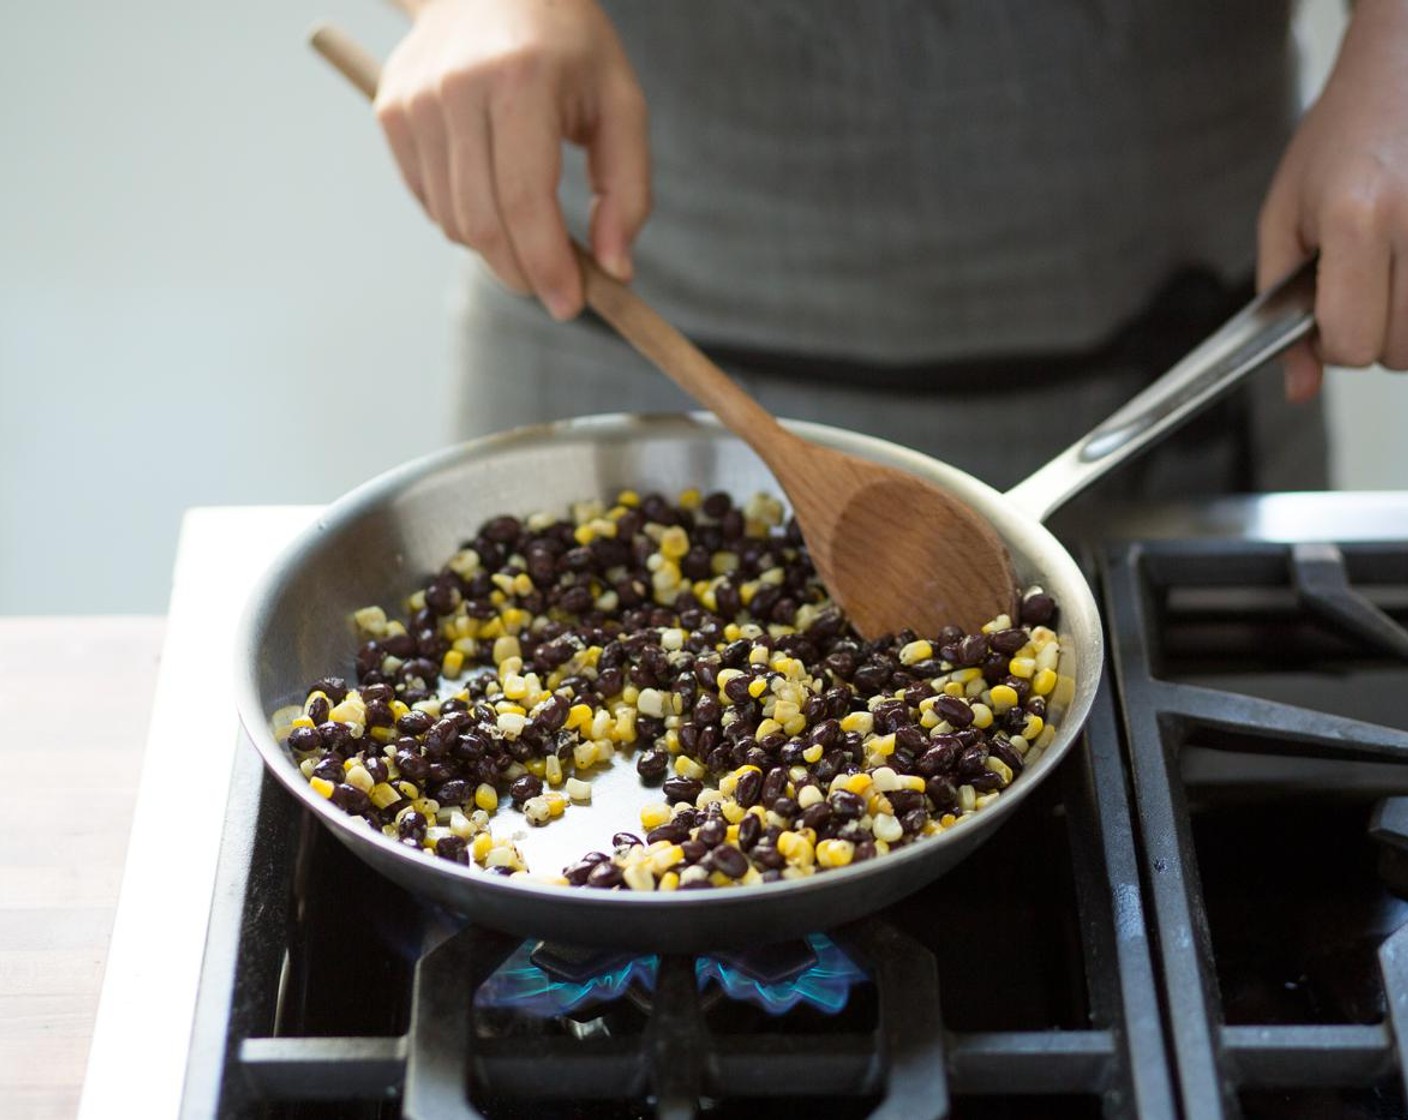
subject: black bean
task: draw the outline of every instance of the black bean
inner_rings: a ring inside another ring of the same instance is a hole
[[[657,750],[646,750],[639,755],[636,762],[636,768],[639,776],[644,780],[650,782],[660,779],[665,774],[668,767],[668,759],[665,752]]]
[[[778,799],[784,795],[788,781],[788,773],[784,767],[778,766],[768,771],[764,777],[760,795],[761,803],[766,807],[772,807]]]
[[[440,838],[435,845],[435,854],[439,857],[449,861],[464,864],[468,863],[468,856],[467,843],[462,837],[454,834]]]
[[[967,779],[967,783],[978,793],[992,792],[1001,788],[1004,784],[1001,776],[994,772],[985,770],[983,773]]]
[[[308,692],[322,691],[333,704],[340,703],[346,696],[349,690],[345,679],[338,677],[323,677],[313,683]]]
[[[640,838],[632,833],[623,831],[614,834],[611,841],[614,848],[619,849],[642,845]]]
[[[922,807],[911,810],[900,817],[901,828],[908,834],[916,834],[920,832],[928,821],[928,815]]]
[[[540,795],[544,789],[542,779],[530,773],[522,776],[515,780],[510,787],[510,795],[515,804],[521,806],[529,800]]]
[[[473,795],[473,791],[468,782],[461,779],[455,779],[445,782],[435,790],[435,800],[442,805],[458,805],[467,802]]]
[[[971,667],[980,664],[989,652],[988,638],[980,633],[964,637],[958,646],[956,658],[953,662],[962,667]]]
[[[353,742],[350,731],[347,725],[336,721],[330,721],[317,727],[317,732],[323,749],[340,753],[345,753],[350,747]]]
[[[878,854],[874,841],[869,839],[864,839],[856,843],[853,854],[853,862],[862,862],[873,858]]]
[[[622,869],[607,860],[594,865],[586,877],[586,886],[601,889],[609,889],[620,885],[624,880]]]
[[[758,803],[761,794],[763,783],[762,774],[757,770],[747,770],[739,778],[735,788],[734,797],[738,804],[746,808]]]
[[[311,776],[319,778],[336,784],[343,780],[346,772],[342,763],[336,755],[327,755],[322,758],[314,765]]]
[[[762,823],[756,815],[750,813],[744,816],[738,827],[737,842],[739,847],[744,851],[748,851],[757,843],[762,831]]]
[[[987,749],[982,745],[966,748],[961,755],[958,762],[958,774],[966,780],[988,772],[986,767]]]
[[[1024,768],[1023,760],[1016,750],[1007,742],[995,739],[988,742],[989,753],[1004,762],[1012,771],[1014,776],[1021,773]]]
[[[831,793],[829,801],[836,816],[843,820],[855,819],[864,815],[866,808],[866,803],[860,796],[848,790],[837,790]]]
[[[697,835],[697,839],[712,849],[724,840],[727,832],[727,824],[721,817],[711,817],[700,826]]]
[[[649,831],[645,838],[647,844],[654,844],[661,841],[667,841],[671,843],[679,843],[689,838],[689,829],[678,821],[670,821]]]
[[[832,807],[824,801],[812,805],[801,814],[801,827],[810,828],[821,834],[830,822],[833,815]]]
[[[681,847],[684,853],[686,863],[697,863],[708,853],[708,846],[701,841],[694,839],[688,839],[681,842]]]
[[[296,727],[288,735],[287,743],[291,750],[300,753],[311,753],[321,750],[323,746],[323,737],[318,729],[311,727]]]
[[[387,782],[389,775],[389,770],[386,762],[381,755],[370,755],[364,758],[363,765],[375,782],[380,783]]]
[[[953,784],[945,778],[936,777],[929,779],[926,783],[925,792],[933,804],[936,811],[942,813],[957,807],[958,801],[958,794]]]
[[[397,826],[397,832],[400,839],[418,844],[424,839],[427,827],[425,819],[417,812],[411,811],[401,818]]]
[[[597,865],[597,861],[589,861],[584,859],[576,862],[563,869],[563,874],[571,886],[580,886],[585,884],[593,868]]]
[[[888,792],[886,796],[890,802],[895,816],[902,816],[916,809],[923,810],[924,792],[917,790],[901,789]]]
[[[412,709],[398,719],[395,726],[403,733],[410,735],[422,735],[429,731],[435,720],[427,713],[417,709]]]
[[[729,844],[721,844],[712,850],[710,854],[715,868],[722,873],[730,878],[737,879],[742,877],[747,871],[749,867],[748,858],[737,848]]]
[[[1034,592],[1024,598],[1021,605],[1020,616],[1023,625],[1033,627],[1041,625],[1049,625],[1056,613],[1055,601],[1049,596],[1041,592]]]
[[[930,740],[930,748],[916,761],[916,770],[922,777],[933,777],[952,770],[956,764],[957,758],[963,747],[957,737],[952,735],[940,735]]]
[[[992,650],[1010,656],[1018,652],[1029,640],[1027,632],[1020,629],[1010,628],[993,632],[987,635],[988,643]]]
[[[964,701],[956,697],[942,695],[935,701],[935,710],[953,727],[968,727],[974,718],[972,708]]]

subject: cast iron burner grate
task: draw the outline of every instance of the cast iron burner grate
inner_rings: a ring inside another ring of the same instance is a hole
[[[1403,1080],[1408,1041],[1408,833],[1408,742],[1408,631],[1408,545],[1276,545],[1239,542],[1158,542],[1106,549],[1101,575],[1152,906],[1170,1038],[1184,1115],[1204,1119],[1273,1116],[1371,1118],[1408,1116]]]

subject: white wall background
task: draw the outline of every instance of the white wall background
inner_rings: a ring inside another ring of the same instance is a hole
[[[397,183],[367,110],[303,45],[312,20],[331,14],[384,54],[400,23],[385,5],[327,0],[255,0],[222,4],[151,0],[103,3],[0,5],[0,301],[0,614],[164,610],[179,513],[192,504],[326,501],[380,470],[444,443],[449,433],[436,416],[450,377],[446,292],[460,257],[431,232]],[[1408,488],[1408,379],[1357,373],[1334,377],[1331,392],[1341,486]],[[1311,44],[1322,65],[1335,35],[1338,0],[1312,0]]]
[[[245,0],[224,4],[166,0],[0,6],[0,332],[0,613],[164,610],[180,511],[193,504],[326,501],[382,469],[443,443],[447,433],[436,417],[448,370],[447,291],[458,257],[429,227],[398,183],[366,105],[303,44],[310,22],[331,13],[383,52],[394,41],[400,20],[383,4],[326,0]]]

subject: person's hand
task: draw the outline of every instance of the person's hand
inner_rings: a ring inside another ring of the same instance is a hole
[[[407,185],[448,238],[478,251],[499,279],[520,294],[536,293],[556,319],[571,318],[583,308],[581,279],[557,197],[563,140],[585,147],[594,197],[590,233],[591,250],[605,270],[626,281],[632,272],[630,248],[650,209],[646,113],[642,92],[611,24],[592,0],[432,0],[419,9],[414,26],[387,61],[374,107]]]
[[[1398,0],[1359,0],[1332,74],[1320,99],[1305,116],[1276,172],[1259,220],[1258,288],[1266,289],[1317,249],[1319,254],[1316,309],[1318,341],[1299,344],[1285,356],[1286,395],[1291,401],[1307,401],[1319,390],[1324,364],[1358,367],[1379,362],[1392,369],[1408,369],[1408,5]]]

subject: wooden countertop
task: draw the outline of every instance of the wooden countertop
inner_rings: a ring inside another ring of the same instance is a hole
[[[0,1098],[5,1116],[33,1120],[74,1117],[77,1109],[126,852],[164,629],[164,619],[151,617],[58,617],[54,618],[0,618],[0,709],[17,719],[0,738],[0,764],[6,777],[6,811],[0,818]]]

